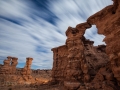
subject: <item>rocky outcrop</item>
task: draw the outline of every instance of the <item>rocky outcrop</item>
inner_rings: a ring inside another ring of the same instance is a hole
[[[54,54],[54,58],[53,56],[54,60],[53,65],[53,70],[52,68],[53,72],[52,73],[53,81],[61,81],[61,83],[64,79],[66,75],[66,67],[68,62],[67,57],[68,53],[66,44],[65,46],[64,44],[63,46],[61,46],[57,48],[53,48],[52,50]],[[64,63],[63,61],[64,59]]]
[[[66,40],[66,44],[68,45],[65,45],[58,47],[52,49],[52,50],[54,54],[54,61],[53,65],[52,74],[53,81],[58,82],[62,82],[67,89],[74,89],[72,90],[79,88],[81,84],[84,84],[85,87],[85,83],[87,83],[91,82],[101,67],[105,66],[108,62],[109,61],[108,57],[105,52],[106,45],[93,46],[94,41],[86,40],[82,35],[81,39],[81,41],[79,37],[78,38],[74,37],[74,40],[73,37]],[[72,31],[72,28],[67,28]],[[78,35],[74,35],[76,36]]]
[[[16,67],[18,63],[17,60],[19,59],[15,57],[8,56],[7,59],[4,60],[4,64],[0,70],[0,74],[5,74],[3,75],[10,74],[15,74],[16,70]]]
[[[88,89],[95,90],[117,90],[120,86],[120,39],[120,0],[112,0],[114,1],[113,5],[108,6],[103,9],[100,11],[89,17],[85,23],[78,24],[75,28],[69,27],[68,28],[66,32],[67,39],[65,45],[58,47],[52,49],[53,53],[54,53],[53,58],[54,59],[53,64],[52,75],[53,81],[61,82],[62,81],[67,90],[77,90],[78,88],[81,90],[85,89],[90,90]],[[86,30],[87,29],[91,27],[92,25],[96,25],[96,26],[98,30],[98,34],[101,34],[106,36],[103,41],[105,41],[106,45],[93,46],[93,42],[85,39],[84,35]]]
[[[33,58],[28,57],[27,59],[26,57],[26,63],[25,67],[21,70],[21,75],[23,76],[19,78],[19,82],[23,82],[21,83],[25,82],[29,84],[32,82],[35,82],[34,78],[31,76],[31,66]]]
[[[6,59],[2,62],[4,62],[4,65],[1,65],[0,63],[0,88],[5,87],[3,88],[8,88],[6,87],[11,86],[15,88],[15,90],[21,88],[37,88],[39,85],[44,84],[50,81],[51,79],[51,70],[47,69],[49,70],[41,70],[39,69],[35,70],[31,69],[31,66],[33,58],[30,57],[26,58],[26,63],[24,67],[25,68],[16,68],[17,63],[18,64],[17,60],[19,59],[15,57],[8,56],[7,59]],[[0,89],[0,90],[4,90],[5,89]]]
[[[31,67],[30,67],[32,63],[32,61],[33,59],[28,57],[27,59],[26,57],[27,61],[26,59],[26,64],[24,68],[22,69],[17,69],[16,67],[18,63],[17,60],[19,59],[15,57],[8,56],[7,59],[4,60],[4,64],[5,65],[1,66],[0,71],[0,80],[1,80],[5,82],[11,82],[24,84],[25,83],[30,83],[36,81],[32,78],[31,73]]]

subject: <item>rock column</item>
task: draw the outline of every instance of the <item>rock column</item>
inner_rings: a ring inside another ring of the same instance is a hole
[[[70,26],[66,32],[67,37],[66,44],[68,48],[68,60],[67,71],[66,80],[64,82],[64,86],[69,90],[77,90],[75,89],[79,88],[79,87],[81,83],[79,82],[84,82],[84,81],[83,77],[81,77],[84,72],[85,76],[86,82],[87,80],[86,78],[88,78],[87,74],[87,70],[85,69],[88,69],[84,67],[85,60],[84,53],[84,46],[82,40],[83,38],[84,40],[84,36],[83,36],[87,27],[87,23],[84,23],[79,25],[78,24],[77,28],[71,28]],[[88,27],[90,27],[89,24]]]

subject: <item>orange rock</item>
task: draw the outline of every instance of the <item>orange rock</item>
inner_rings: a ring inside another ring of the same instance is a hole
[[[120,39],[120,0],[113,0],[113,5],[110,5],[106,7],[100,11],[91,16],[87,19],[87,22],[76,25],[76,27],[75,28],[69,27],[68,28],[66,32],[67,39],[65,43],[65,45],[54,48],[52,50],[54,54],[53,56],[54,62],[53,60],[52,78],[57,81],[59,81],[66,82],[64,81],[71,82],[79,82],[83,84],[87,83],[86,82],[90,84],[94,83],[93,87],[92,88],[96,90],[98,89],[113,90],[117,90],[116,88],[120,86]],[[92,25],[96,25],[96,26],[98,30],[98,34],[106,35],[104,40],[107,45],[105,46],[106,45],[93,46],[93,41],[86,40],[83,35],[88,27],[89,29]],[[73,84],[72,86],[64,84],[66,86],[68,88],[76,86]],[[107,82],[103,85],[102,87],[102,82]],[[85,86],[88,88],[91,86]],[[107,88],[102,88],[105,86]],[[111,81],[112,79],[112,83]]]

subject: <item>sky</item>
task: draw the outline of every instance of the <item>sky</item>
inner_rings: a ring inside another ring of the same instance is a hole
[[[113,4],[112,0],[0,0],[0,64],[3,64],[3,60],[8,56],[18,57],[18,63],[17,67],[23,68],[25,64],[26,60],[26,57],[32,57],[33,59],[31,68],[34,69],[50,69],[52,68],[53,60],[53,53],[51,50],[51,48],[57,47],[65,44],[66,38],[65,32],[69,26],[74,27],[78,24],[85,22],[86,22],[87,18],[109,5]],[[102,44],[106,44],[102,41],[104,37],[103,35],[98,35],[96,26],[93,25],[92,28],[86,30],[86,32],[84,36],[88,39],[92,40],[96,43],[93,44],[96,46]]]

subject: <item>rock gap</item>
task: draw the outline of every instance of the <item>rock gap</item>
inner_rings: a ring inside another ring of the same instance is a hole
[[[106,37],[103,35],[98,34],[98,28],[97,30],[96,25],[92,25],[92,27],[88,29],[86,29],[85,34],[84,33],[85,38],[91,40],[89,41],[94,41],[94,45],[93,43],[94,46],[102,45],[102,44],[106,45],[104,41],[103,43],[103,39]]]

